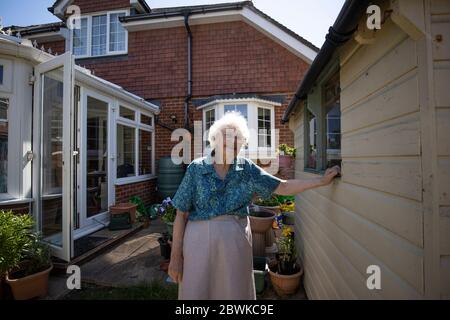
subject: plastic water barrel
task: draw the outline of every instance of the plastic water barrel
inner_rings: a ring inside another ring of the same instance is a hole
[[[183,164],[178,165],[173,163],[170,157],[160,157],[158,164],[158,181],[157,185],[158,189],[158,193],[161,198],[164,199],[168,197],[173,198],[184,176],[185,170],[185,165]]]

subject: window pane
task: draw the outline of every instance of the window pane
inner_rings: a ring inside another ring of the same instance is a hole
[[[135,129],[124,125],[118,124],[117,127],[117,178],[127,177],[131,176],[135,176]]]
[[[108,103],[96,99],[88,96],[87,101],[87,130],[86,153],[86,177],[87,181],[86,192],[86,200],[87,216],[91,217],[95,215],[108,210],[108,120]]]
[[[3,79],[4,69],[3,65],[0,65],[0,85],[4,84],[3,83]]]
[[[246,104],[242,104],[240,105],[225,105],[224,108],[224,112],[236,111],[240,113],[244,116],[247,121],[248,119],[247,105]]]
[[[308,168],[315,169],[317,168],[317,123],[315,115],[307,109],[306,122],[307,130],[308,134],[307,139],[308,144],[307,157],[305,166]]]
[[[79,56],[88,54],[87,49],[87,39],[88,35],[87,24],[88,21],[87,18],[81,18],[80,21],[80,29],[73,29],[73,54]]]
[[[140,122],[147,125],[152,126],[152,117],[142,114],[141,114],[140,118]]]
[[[92,44],[91,46],[92,50],[92,56],[104,55],[106,53],[107,23],[107,15],[103,15],[99,16],[92,16]]]
[[[124,51],[125,49],[125,34],[126,30],[122,27],[118,17],[125,16],[125,13],[115,13],[110,15],[110,39],[109,50],[113,52],[116,51]]]
[[[340,105],[336,102],[331,108],[327,114],[327,149],[340,149],[340,135],[341,131],[340,124]]]
[[[40,168],[41,180],[40,208],[42,215],[42,236],[55,245],[62,246],[62,218],[63,206],[62,202],[63,186],[63,82],[59,80],[63,70],[59,69],[56,71],[50,72],[42,76],[42,88],[41,133],[42,148],[40,153],[41,169]]]
[[[338,100],[335,104],[331,106],[326,116],[327,132],[327,140],[326,163],[327,167],[340,164],[341,154],[340,150],[341,148],[341,135],[340,112],[340,105]]]
[[[119,115],[120,117],[124,118],[135,121],[135,111],[132,110],[122,106],[120,106]]]
[[[139,130],[139,175],[144,175],[152,173],[152,132],[144,130]]]
[[[9,100],[4,98],[0,98],[0,193],[7,193],[8,163],[8,112]]]
[[[258,147],[271,147],[271,111],[270,109],[262,108],[258,108]]]
[[[215,110],[213,109],[205,112],[205,129],[207,130],[211,127],[215,120]]]

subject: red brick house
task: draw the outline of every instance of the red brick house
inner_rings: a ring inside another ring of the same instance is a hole
[[[315,46],[254,7],[251,1],[195,6],[150,9],[145,1],[137,0],[57,0],[50,9],[62,22],[25,27],[11,26],[12,34],[31,41],[37,47],[53,54],[73,53],[76,65],[91,71],[93,75],[121,87],[124,91],[142,98],[148,105],[135,107],[130,104],[120,104],[113,110],[115,119],[100,130],[101,124],[102,95],[93,90],[81,94],[80,105],[92,103],[90,110],[82,106],[77,124],[78,132],[74,139],[74,150],[80,153],[82,160],[77,163],[82,173],[99,171],[100,147],[108,139],[117,142],[112,151],[103,151],[110,159],[108,179],[93,175],[77,180],[82,182],[81,190],[104,185],[108,204],[126,201],[133,195],[140,195],[148,205],[156,201],[157,162],[161,157],[170,155],[172,148],[179,141],[170,141],[173,129],[184,128],[193,131],[195,121],[200,121],[202,130],[206,131],[213,122],[229,110],[238,110],[246,116],[250,128],[257,132],[254,143],[249,146],[248,155],[253,158],[262,150],[274,150],[278,141],[275,136],[275,129],[279,129],[279,143],[294,144],[294,137],[288,126],[281,123],[281,117],[318,50]],[[73,4],[80,8],[79,28],[71,30],[70,8]],[[29,203],[21,204],[0,201],[0,207],[27,210]],[[84,216],[96,215],[98,210],[83,203]],[[86,192],[77,195],[85,203]],[[104,119],[111,117],[108,110]],[[260,129],[269,129],[261,133]]]

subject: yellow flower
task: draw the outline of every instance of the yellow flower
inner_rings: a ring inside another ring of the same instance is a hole
[[[284,227],[282,231],[282,235],[285,237],[287,237],[292,236],[290,235],[294,232],[293,231],[292,227]]]

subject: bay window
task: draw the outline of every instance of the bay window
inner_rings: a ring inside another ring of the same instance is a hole
[[[116,120],[116,177],[118,182],[132,181],[140,178],[149,176],[154,174],[153,162],[154,158],[153,146],[154,144],[154,136],[153,117],[135,108],[120,105],[118,108],[119,111]]]
[[[248,98],[235,101],[229,100],[217,100],[198,107],[199,109],[203,109],[203,129],[204,149],[206,150],[209,145],[207,138],[209,129],[215,120],[219,119],[228,112],[234,111],[240,113],[247,121],[250,132],[250,138],[248,144],[245,148],[248,157],[254,157],[259,156],[265,158],[275,154],[275,122],[274,107],[282,104],[271,101],[263,101],[259,99]]]
[[[116,11],[100,14],[90,15],[81,17],[79,28],[73,29],[72,38],[72,52],[77,58],[92,57],[117,54],[125,54],[127,51],[127,32],[121,24],[119,18],[128,14],[127,11]]]

